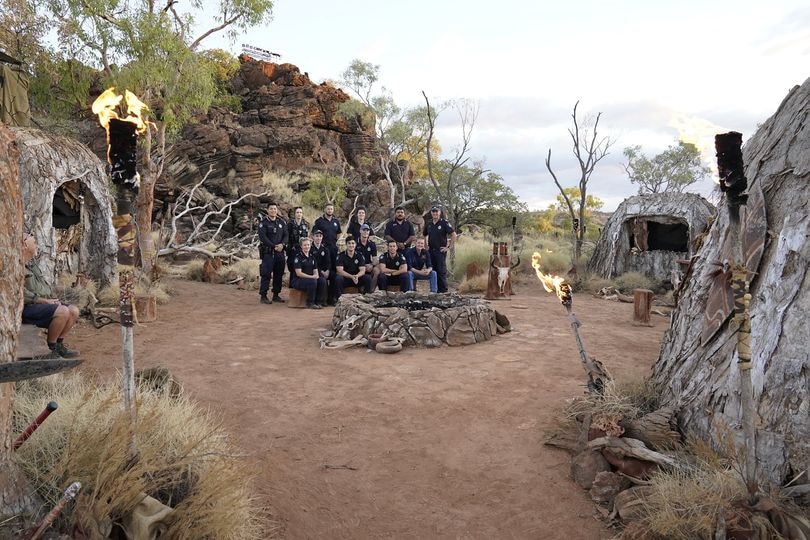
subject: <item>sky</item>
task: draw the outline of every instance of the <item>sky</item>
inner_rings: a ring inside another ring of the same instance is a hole
[[[807,1],[683,0],[679,2],[584,0],[578,2],[513,0],[411,0],[397,3],[374,0],[276,0],[272,22],[229,41],[222,35],[206,41],[205,46],[224,48],[238,54],[243,43],[271,50],[309,74],[312,81],[337,80],[354,58],[380,65],[380,83],[390,90],[399,106],[421,106],[423,89],[433,104],[452,99],[470,99],[478,103],[479,113],[472,139],[472,156],[497,173],[531,209],[543,209],[556,198],[557,191],[543,161],[551,148],[553,169],[564,186],[575,186],[580,178],[568,133],[574,104],[578,101],[580,118],[602,113],[598,132],[615,140],[609,155],[595,168],[588,191],[603,200],[607,211],[638,191],[624,172],[622,149],[637,144],[650,157],[681,139],[697,144],[708,166],[714,165],[713,134],[739,130],[746,140],[777,108],[790,89],[810,78],[810,5]],[[452,108],[441,114],[436,135],[449,155],[460,141],[461,128]],[[707,179],[694,190],[711,197],[715,181]],[[212,9],[215,0],[203,0]]]

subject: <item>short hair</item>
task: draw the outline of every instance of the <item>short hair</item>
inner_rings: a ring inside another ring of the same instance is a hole
[[[361,210],[366,211],[366,208],[363,206],[359,206],[361,207],[357,207],[356,211],[359,212]]]
[[[350,242],[356,243],[356,241],[354,237],[350,236],[347,239],[346,237],[345,243],[347,244]]]
[[[404,207],[402,206],[398,206],[395,208],[395,212],[401,210],[405,211]]]
[[[330,202],[327,202],[323,207],[324,209],[328,207],[328,206],[332,206],[334,209],[334,204]]]
[[[396,240],[389,240],[387,243],[387,245],[393,244],[392,243],[396,245],[397,244],[398,244]]]
[[[272,201],[267,204],[268,207],[273,206],[274,206],[278,207],[277,203],[273,201]]]
[[[302,246],[304,242],[310,242],[310,244],[312,240],[308,237],[301,237],[299,240],[299,247],[301,244]]]
[[[303,208],[301,206],[297,206],[293,208],[293,213],[300,209],[301,210],[303,211]]]

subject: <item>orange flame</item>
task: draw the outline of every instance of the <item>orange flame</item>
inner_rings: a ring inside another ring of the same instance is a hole
[[[144,113],[149,110],[147,105],[142,102],[130,91],[125,89],[125,95],[116,94],[114,86],[106,90],[96,99],[92,105],[92,112],[98,116],[100,124],[107,130],[111,119],[118,119],[136,124],[138,134],[143,133],[147,128],[147,123],[143,118]],[[116,109],[120,107],[122,100],[126,103],[126,115],[121,118]]]
[[[532,258],[532,266],[534,269],[538,278],[547,292],[554,292],[562,302],[564,301],[567,293],[562,286],[564,283],[564,278],[559,276],[546,275],[541,269],[540,260],[541,260],[541,256],[539,252],[534,252]]]

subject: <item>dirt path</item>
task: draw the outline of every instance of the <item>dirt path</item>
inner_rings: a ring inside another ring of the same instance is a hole
[[[196,399],[221,414],[239,446],[255,459],[259,470],[258,488],[289,538],[607,538],[611,534],[594,516],[595,511],[586,494],[568,479],[568,455],[542,445],[544,433],[552,427],[555,410],[568,398],[581,394],[584,377],[563,308],[537,285],[523,286],[513,300],[497,302],[497,307],[510,318],[514,331],[487,343],[461,348],[407,349],[397,355],[381,355],[358,349],[325,353],[318,349],[317,332],[329,326],[333,310],[294,310],[282,305],[259,306],[256,294],[223,286],[178,281],[172,284],[176,296],[159,310],[159,322],[135,328],[137,367],[167,365]],[[582,294],[575,297],[575,311],[582,322],[585,345],[619,378],[641,378],[657,355],[665,321],[659,317],[653,329],[631,325],[632,305],[601,301]],[[120,333],[116,325],[97,330],[82,324],[74,341],[86,359],[83,370],[110,376],[120,365]]]

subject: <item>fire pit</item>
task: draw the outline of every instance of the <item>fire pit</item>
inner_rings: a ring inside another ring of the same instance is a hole
[[[438,347],[445,343],[451,346],[467,345],[485,341],[497,334],[509,331],[509,320],[493,308],[490,303],[480,298],[464,297],[454,293],[438,294],[421,294],[416,292],[400,293],[378,291],[369,295],[343,295],[335,308],[332,323],[335,339],[350,340],[360,335],[366,336],[385,333],[386,337],[404,339],[403,346]]]

